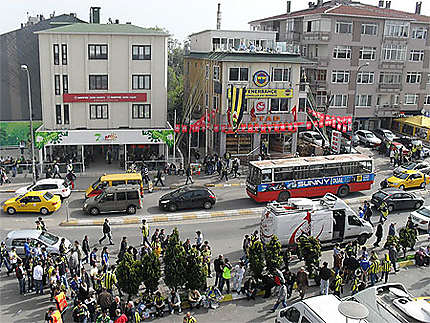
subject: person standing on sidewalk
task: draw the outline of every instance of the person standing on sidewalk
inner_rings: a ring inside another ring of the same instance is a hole
[[[219,286],[222,279],[223,267],[224,266],[223,255],[219,255],[217,259],[214,260],[214,268],[216,276],[214,285],[217,286]]]
[[[149,247],[151,244],[148,239],[149,235],[149,226],[146,220],[147,219],[142,219],[141,231],[142,235],[142,245],[145,245],[145,242]]]
[[[110,221],[106,218],[104,221],[103,228],[103,237],[99,240],[99,244],[101,244],[103,240],[107,237],[109,238],[109,243],[110,245],[114,245],[114,243],[112,241],[111,228],[109,222]]]
[[[53,174],[52,178],[55,178],[56,174],[57,175],[59,176],[57,177],[61,179],[61,177],[58,163],[56,162],[58,161],[54,161],[53,172]]]
[[[381,280],[384,279],[385,285],[388,281],[389,275],[389,273],[391,269],[391,264],[389,256],[389,254],[385,254],[385,257],[382,263],[382,271]]]
[[[278,298],[276,302],[271,310],[272,313],[275,312],[279,305],[282,304],[283,308],[287,307],[287,288],[285,284],[281,284],[279,291]]]
[[[395,272],[397,272],[399,271],[396,266],[397,259],[398,257],[398,253],[395,247],[396,246],[390,245],[389,248],[389,258],[393,268]]]
[[[227,294],[231,293],[230,292],[230,287],[231,271],[232,267],[227,257],[225,260],[223,269],[221,282],[219,288],[222,294],[223,290],[224,284],[225,283],[227,287]]]
[[[301,267],[297,274],[296,278],[297,282],[297,288],[299,292],[302,301],[304,299],[305,295],[307,289],[309,284],[308,281],[308,275],[304,268],[305,267]]]
[[[221,176],[220,180],[222,181],[223,179],[224,177],[227,182],[228,180],[228,169],[227,164],[225,161],[222,166],[221,172]]]
[[[83,240],[82,243],[82,250],[85,255],[85,256],[82,260],[82,264],[84,263],[88,263],[89,261],[89,257],[90,249],[88,237],[89,236],[85,235]]]
[[[328,268],[328,263],[326,262],[324,262],[319,274],[321,280],[320,283],[320,291],[321,295],[328,295],[329,291],[329,279],[331,278],[332,274],[332,270]]]
[[[375,235],[377,239],[373,245],[375,247],[379,247],[379,244],[383,236],[383,227],[381,223],[380,222],[377,226],[376,232]]]
[[[163,182],[162,176],[163,178],[163,173],[160,167],[157,172],[156,181],[154,185],[157,186],[159,182],[160,182],[163,187],[165,186]]]
[[[186,170],[186,181],[185,185],[188,185],[188,181],[190,181],[192,185],[194,183],[192,178],[192,174],[191,167],[189,164]]]

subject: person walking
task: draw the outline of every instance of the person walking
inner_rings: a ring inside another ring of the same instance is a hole
[[[228,180],[228,172],[227,163],[224,162],[222,165],[221,174],[220,180],[222,181],[223,179],[224,177],[227,182]]]
[[[399,271],[396,266],[398,255],[398,253],[395,247],[396,246],[390,245],[389,248],[389,258],[393,268],[395,272],[397,272]]]
[[[342,292],[343,283],[343,279],[341,273],[342,272],[338,272],[336,276],[335,275],[334,284],[334,295],[340,297],[340,296]]]
[[[379,247],[379,244],[383,236],[383,227],[381,223],[380,222],[377,226],[376,232],[375,235],[377,239],[373,245],[375,247]]]
[[[389,275],[389,273],[391,269],[391,264],[388,252],[386,255],[385,253],[385,257],[382,263],[382,271],[381,280],[384,279],[385,285],[388,281]]]
[[[151,244],[148,239],[149,235],[149,226],[146,220],[147,219],[142,219],[141,231],[142,235],[142,241],[141,245],[145,245],[145,242],[149,247]]]
[[[309,284],[308,281],[308,275],[304,268],[305,267],[301,267],[296,276],[297,286],[301,299],[302,300],[304,299],[307,288]]]
[[[283,308],[287,307],[287,288],[285,284],[281,284],[280,288],[279,289],[278,298],[276,302],[271,310],[272,313],[275,312],[279,305],[282,304]]]
[[[85,235],[83,240],[82,243],[82,250],[85,256],[82,260],[82,263],[88,263],[89,261],[90,248],[89,243],[88,237],[89,236]]]
[[[109,239],[109,243],[110,245],[114,245],[114,243],[112,241],[111,228],[109,222],[110,221],[106,218],[104,221],[103,228],[103,237],[99,240],[99,244],[101,244],[103,240],[107,237]]]
[[[76,175],[74,174],[72,161],[71,159],[67,166],[67,171],[66,178],[71,184],[71,189],[74,189],[74,180],[76,179]]]
[[[190,181],[192,185],[194,183],[192,178],[192,174],[191,167],[189,164],[186,170],[186,180],[185,185],[188,185],[188,181]]]
[[[160,167],[157,172],[156,181],[154,185],[157,186],[160,181],[161,185],[162,186],[164,187],[166,185],[164,185],[162,177],[163,177],[163,173]]]
[[[222,279],[223,268],[224,264],[223,255],[219,255],[217,259],[214,260],[214,268],[216,276],[214,285],[217,286],[219,286]]]
[[[321,280],[320,283],[320,291],[321,295],[328,295],[329,291],[329,279],[330,279],[332,275],[332,271],[328,268],[328,263],[326,262],[324,262],[319,274]]]
[[[392,223],[391,223],[389,227],[388,236],[395,236],[396,232],[395,225],[397,224],[394,222]]]
[[[364,217],[365,220],[368,221],[373,227],[373,223],[371,222],[372,212],[371,207],[369,203],[370,202],[365,202]]]
[[[379,208],[380,214],[380,218],[379,222],[382,223],[386,221],[389,213],[388,207],[385,201],[384,201],[380,204]]]
[[[196,233],[195,242],[196,240],[196,245],[197,249],[199,249],[200,250],[204,240],[203,239],[203,233],[202,235],[201,231],[197,230]]]
[[[61,179],[60,171],[59,166],[57,162],[58,161],[54,161],[53,171],[53,175],[52,178],[55,178],[56,175]]]

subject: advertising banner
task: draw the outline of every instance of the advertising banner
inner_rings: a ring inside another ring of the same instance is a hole
[[[83,102],[88,103],[93,103],[116,102],[147,102],[147,93],[69,93],[67,94],[63,94],[63,103],[79,103]]]

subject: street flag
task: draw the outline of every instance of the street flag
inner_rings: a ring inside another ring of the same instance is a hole
[[[232,126],[234,133],[238,130],[242,120],[243,116],[243,112],[246,98],[245,97],[246,92],[246,88],[237,88],[232,85],[231,89],[230,110],[230,118],[231,122],[230,125]]]
[[[291,110],[291,111],[293,118],[293,122],[296,122],[297,120],[297,108],[295,105]]]

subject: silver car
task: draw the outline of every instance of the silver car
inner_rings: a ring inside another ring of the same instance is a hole
[[[60,254],[59,248],[62,238],[48,232],[39,230],[15,230],[9,232],[5,240],[6,247],[9,252],[14,246],[18,255],[25,255],[24,246],[27,239],[30,239],[30,245],[35,245],[40,244],[42,248],[44,246],[49,254]],[[65,246],[67,251],[71,246],[71,242],[67,239],[65,239]]]
[[[430,163],[423,161],[412,161],[408,163],[398,167],[394,169],[393,173],[394,175],[398,175],[409,170],[416,170],[428,175],[430,175]]]

